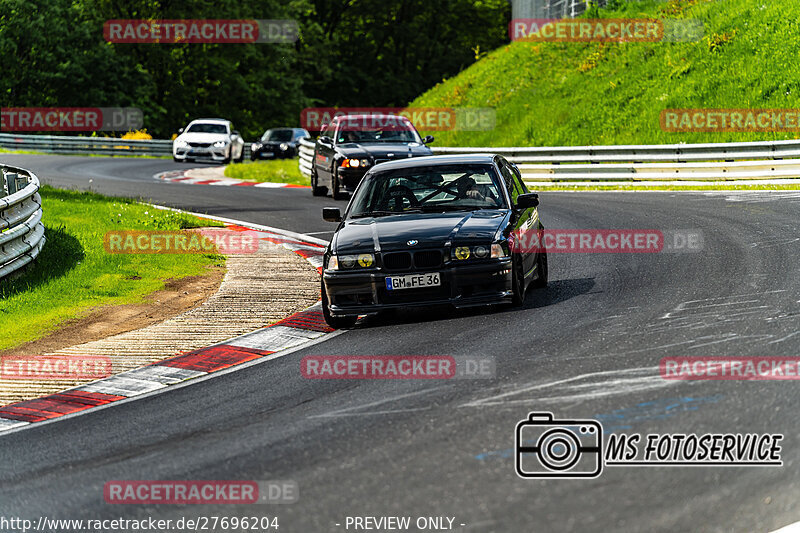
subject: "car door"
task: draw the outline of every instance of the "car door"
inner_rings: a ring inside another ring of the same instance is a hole
[[[332,187],[332,173],[335,149],[333,144],[333,140],[335,135],[335,124],[331,123],[322,131],[315,145],[314,163],[314,167],[317,173],[318,182],[324,186]]]
[[[527,190],[521,180],[516,174],[512,166],[503,158],[499,158],[500,168],[502,176],[508,190],[513,206],[515,206],[518,198],[521,194],[525,194]],[[514,226],[513,230],[518,236],[537,230],[538,213],[536,208],[518,209],[514,208]],[[531,275],[536,262],[536,253],[522,248],[521,253],[523,264],[523,268],[526,278]],[[525,238],[523,242],[532,242],[529,238]]]

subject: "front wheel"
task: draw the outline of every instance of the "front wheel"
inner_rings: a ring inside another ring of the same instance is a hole
[[[237,163],[242,163],[244,159],[244,149],[242,146],[239,157],[234,161]]]
[[[537,279],[531,284],[536,288],[545,288],[548,283],[548,262],[546,249],[541,252],[539,252],[537,259]]]
[[[350,328],[354,326],[357,320],[358,316],[333,316],[330,312],[326,289],[325,289],[324,280],[321,285],[321,293],[323,316],[326,323],[332,328],[337,329]]]
[[[332,196],[334,200],[340,200],[344,199],[344,194],[340,190],[340,186],[338,178],[335,172],[332,176]]]
[[[318,182],[318,178],[316,172],[312,170],[311,180],[312,196],[326,196],[328,191],[326,187],[319,186]]]
[[[523,267],[521,258],[514,258],[512,265],[512,306],[520,306],[524,303],[525,297],[525,285]]]

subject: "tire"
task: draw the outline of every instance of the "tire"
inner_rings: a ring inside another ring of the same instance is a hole
[[[323,316],[326,323],[332,328],[337,329],[350,328],[354,326],[358,318],[357,316],[334,316],[330,313],[327,295],[323,281],[321,285],[321,289]]]
[[[237,163],[242,163],[244,160],[244,147],[242,147],[240,154],[240,156],[234,161]]]
[[[548,283],[548,266],[547,251],[545,250],[538,254],[537,263],[537,272],[538,276],[537,279],[532,282],[532,286],[536,288],[545,288]]]
[[[183,160],[176,158],[178,157],[173,156],[173,161],[177,163],[179,163],[183,161]]]
[[[525,288],[523,268],[521,262],[521,258],[515,257],[512,264],[512,306],[517,307],[523,305],[525,298]]]
[[[343,194],[340,190],[340,187],[338,178],[334,173],[332,177],[332,196],[334,200],[341,200],[345,198]]]
[[[328,191],[327,187],[319,186],[316,171],[312,170],[311,180],[312,196],[326,196]]]

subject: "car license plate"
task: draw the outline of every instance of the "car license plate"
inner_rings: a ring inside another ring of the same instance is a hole
[[[441,285],[440,273],[428,273],[424,274],[419,274],[399,276],[386,277],[386,286],[387,290],[394,290],[431,287]]]

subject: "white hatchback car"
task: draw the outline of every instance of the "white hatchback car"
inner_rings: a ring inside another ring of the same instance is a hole
[[[232,122],[222,119],[198,119],[191,122],[185,129],[181,128],[178,136],[173,142],[173,159],[177,162],[190,162],[196,159],[210,159],[225,163],[242,161],[244,156],[244,141],[238,131],[234,130]]]

